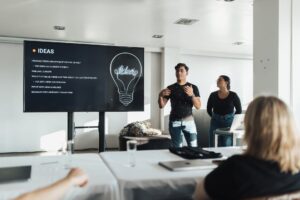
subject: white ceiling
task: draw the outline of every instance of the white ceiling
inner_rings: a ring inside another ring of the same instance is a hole
[[[193,50],[209,52],[220,52],[252,55],[253,15],[253,0],[236,0],[232,2],[225,2],[222,0],[0,0],[0,37],[19,37],[88,42],[97,43],[109,43],[117,45],[151,47],[176,47],[187,50]],[[173,23],[180,18],[189,18],[198,19],[199,21],[191,26],[179,25]],[[67,27],[65,31],[58,31],[53,29],[53,25],[59,25]],[[151,37],[155,34],[164,34],[163,39],[155,39]],[[244,42],[243,45],[237,46],[231,44],[238,41]]]

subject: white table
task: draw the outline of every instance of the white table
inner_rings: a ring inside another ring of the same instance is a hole
[[[203,179],[211,170],[208,169],[204,170],[177,172],[172,172],[158,165],[158,161],[165,161],[184,160],[178,156],[171,153],[167,150],[151,150],[147,151],[137,151],[135,155],[136,159],[136,167],[128,167],[128,157],[127,152],[105,152],[100,154],[100,155],[111,170],[117,179],[119,184],[120,200],[151,200],[170,199],[174,200],[179,199],[191,199],[197,182]],[[228,157],[234,154],[242,153],[241,147],[224,147],[222,148],[210,148],[217,152],[221,152],[224,156]]]
[[[31,177],[29,181],[9,183],[7,184],[0,184],[0,199],[10,199],[15,197],[22,193],[30,191],[50,184],[65,176],[69,170],[65,168],[66,160],[67,162],[66,156],[59,155],[55,156],[29,156],[7,157],[0,157],[0,167],[30,165],[32,166]],[[80,188],[78,187],[70,189],[67,193],[64,199],[94,199],[117,200],[119,195],[118,192],[118,185],[116,180],[113,175],[101,159],[98,154],[75,154],[71,156],[71,165],[75,167],[80,167],[89,175],[89,184],[84,188]]]

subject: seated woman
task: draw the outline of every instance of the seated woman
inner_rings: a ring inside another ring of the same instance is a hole
[[[231,126],[234,118],[234,114],[242,114],[242,109],[240,99],[238,95],[234,92],[230,90],[231,86],[231,82],[229,77],[225,75],[221,75],[217,80],[217,87],[220,89],[211,93],[208,100],[207,105],[207,113],[210,115],[211,119],[209,133],[209,146],[211,147],[215,146],[214,141],[214,130],[221,128],[227,128]],[[232,135],[220,135],[218,138],[218,146],[232,146],[233,142],[232,143],[233,138]]]
[[[234,155],[222,163],[205,178],[197,187],[195,193],[196,199],[242,199],[267,196],[271,196],[294,192],[300,190],[300,150],[299,135],[295,130],[293,120],[286,104],[276,97],[259,97],[251,102],[246,112],[244,121],[245,127],[245,141],[247,148],[245,152],[241,155]]]

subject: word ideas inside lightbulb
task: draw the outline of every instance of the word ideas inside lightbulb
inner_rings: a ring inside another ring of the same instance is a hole
[[[129,75],[136,76],[138,74],[138,70],[133,69],[135,68],[131,69],[127,66],[120,65],[117,69],[114,70],[114,73],[117,75]]]

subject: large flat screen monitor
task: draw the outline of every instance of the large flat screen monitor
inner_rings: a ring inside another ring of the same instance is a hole
[[[93,111],[144,111],[144,48],[138,48],[80,44],[28,41],[24,41],[24,112],[78,112],[82,111],[86,112]]]

